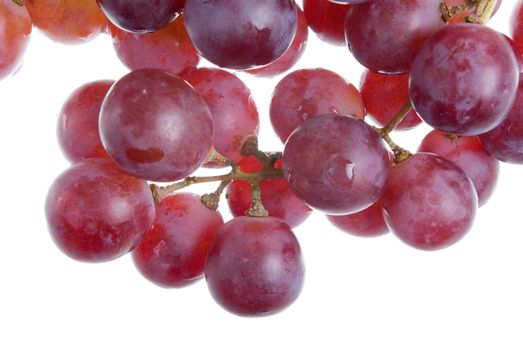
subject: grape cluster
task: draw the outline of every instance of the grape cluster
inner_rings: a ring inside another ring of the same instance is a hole
[[[499,171],[499,161],[523,164],[523,85],[521,81],[523,40],[523,1],[516,6],[510,39],[485,25],[500,5],[502,0],[303,0],[303,12],[294,0],[80,0],[0,0],[0,79],[17,71],[34,25],[58,43],[80,43],[106,31],[112,37],[116,55],[132,71],[117,81],[96,80],[77,88],[67,99],[59,115],[58,138],[65,157],[73,164],[51,184],[45,207],[51,237],[62,251],[73,259],[89,262],[110,261],[130,252],[138,270],[150,281],[165,288],[183,287],[205,276],[212,297],[227,310],[245,316],[274,314],[290,305],[299,295],[305,278],[301,248],[292,230],[305,221],[313,209],[325,214],[336,227],[353,235],[371,237],[391,232],[408,245],[423,250],[443,249],[459,241],[471,228],[478,208],[487,202],[494,189]],[[267,153],[259,150],[257,140],[260,116],[249,89],[230,69],[269,78],[289,70],[299,59],[306,48],[309,27],[328,43],[345,45],[365,69],[359,90],[338,74],[323,68],[297,70],[285,76],[275,88],[270,106],[270,122],[284,146],[283,152]],[[405,150],[392,140],[391,131],[412,129],[423,122],[434,128],[422,141],[416,154]],[[202,195],[177,191],[203,182],[219,182],[216,191]],[[224,191],[233,219],[225,223],[217,208]],[[200,167],[230,169],[222,175],[196,177],[192,174]],[[208,68],[200,65],[202,59],[209,61]]]

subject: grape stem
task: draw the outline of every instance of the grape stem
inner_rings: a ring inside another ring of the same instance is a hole
[[[495,9],[495,5],[497,4],[497,0],[475,0],[476,5],[474,10],[471,15],[466,18],[466,21],[472,23],[476,23],[484,25],[489,21]]]
[[[388,145],[395,156],[395,162],[398,163],[402,162],[409,158],[413,154],[399,146],[391,139],[390,134],[401,122],[412,109],[412,104],[410,99],[394,117],[389,123],[382,128],[376,128],[376,130],[381,137]]]
[[[219,186],[215,192],[206,194],[201,197],[202,203],[211,210],[217,210],[221,196],[226,187],[234,180],[241,180],[250,181],[252,188],[252,195],[251,206],[247,213],[250,216],[267,216],[268,212],[264,207],[261,198],[260,181],[273,178],[283,178],[283,171],[274,168],[275,162],[281,158],[281,153],[276,153],[269,156],[257,149],[257,139],[256,142],[256,147],[250,145],[252,153],[265,165],[259,172],[253,173],[243,172],[235,162],[229,160],[221,155],[215,150],[211,150],[208,159],[208,163],[217,163],[230,166],[232,168],[230,172],[222,175],[199,177],[188,177],[181,181],[165,186],[159,186],[155,184],[150,185],[151,191],[155,202],[159,202],[169,195],[177,191],[195,184],[215,182],[220,182]],[[225,160],[224,162],[219,160]]]
[[[25,0],[12,0],[13,2],[19,6],[24,6],[25,2]]]

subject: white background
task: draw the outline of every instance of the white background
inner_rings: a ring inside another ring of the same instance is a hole
[[[408,248],[392,235],[374,239],[355,238],[336,230],[318,212],[295,231],[302,246],[307,270],[305,287],[298,301],[282,313],[271,317],[250,319],[234,316],[221,309],[212,299],[203,280],[185,289],[167,290],[152,285],[139,275],[128,256],[113,262],[95,265],[75,262],[62,254],[53,244],[47,232],[43,206],[47,189],[56,176],[68,166],[58,147],[55,134],[57,115],[66,96],[79,85],[93,80],[120,77],[127,72],[113,52],[110,39],[106,34],[83,46],[66,46],[53,43],[35,30],[22,69],[14,76],[0,82],[1,207],[0,216],[0,349],[186,349],[190,348],[237,349],[294,349],[303,347],[333,349],[523,349],[523,231],[522,227],[523,167],[503,165],[497,190],[489,203],[479,211],[474,228],[461,242],[446,250],[429,253]],[[320,42],[311,31],[304,59],[296,67],[323,67],[336,71],[358,86],[362,69],[344,47],[333,47]],[[259,108],[261,120],[261,144],[264,150],[281,150],[282,146],[272,132],[268,118],[268,107],[272,90],[279,79],[258,79],[242,74],[242,78],[251,89]],[[508,34],[508,18],[514,1],[506,0],[490,25]],[[422,129],[395,137],[401,144],[414,150],[427,129]],[[205,188],[195,188],[201,194]],[[229,217],[225,205],[224,216]]]

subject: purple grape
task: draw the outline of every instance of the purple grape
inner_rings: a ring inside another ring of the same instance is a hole
[[[196,48],[204,58],[223,68],[246,69],[271,63],[283,55],[290,45],[294,37],[297,26],[297,17],[296,6],[293,0],[215,0],[211,1],[187,0],[184,9],[186,29]]]
[[[82,261],[93,262],[100,262],[115,259],[127,253],[137,245],[150,228],[155,214],[155,209],[152,194],[146,181],[135,178],[125,173],[108,159],[90,158],[75,164],[60,175],[55,181],[49,191],[46,202],[46,214],[50,232],[53,239],[60,249],[71,258]]]
[[[224,225],[218,230],[217,237],[211,244],[205,264],[205,275],[208,287],[214,299],[222,306],[229,311],[244,316],[257,316],[273,314],[289,306],[298,296],[302,289],[304,277],[304,267],[299,244],[289,226],[279,219],[268,217],[237,217]]]
[[[499,170],[499,162],[490,156],[475,136],[463,136],[456,138],[444,133],[440,131],[434,130],[425,136],[418,150],[420,152],[435,153],[455,163],[464,171],[474,184],[478,195],[479,206],[485,204],[493,192],[498,178]]]
[[[115,83],[104,100],[100,116],[100,131],[103,144],[111,158],[126,171],[141,178],[153,181],[174,181],[186,177],[196,170],[205,160],[213,142],[213,127],[208,106],[199,94],[185,81],[173,74],[155,69],[134,70]]]
[[[418,249],[433,250],[444,248],[460,240],[471,228],[477,208],[477,195],[472,183],[463,171],[451,161],[437,155],[428,153],[418,153],[392,168],[383,197],[383,208],[386,222],[391,231],[407,244]]]
[[[374,0],[350,7],[347,15],[345,25],[345,32],[348,46],[354,56],[362,65],[375,72],[390,73],[406,73],[409,69],[414,58],[422,46],[424,41],[444,25],[439,9],[441,0]]]
[[[390,166],[389,155],[378,133],[370,126],[364,122],[355,118],[343,115],[328,114],[306,120],[288,139],[283,154],[283,171],[291,189],[297,196],[310,206],[329,214],[339,215],[356,213],[370,206],[378,200],[382,193],[386,182]]]
[[[97,0],[100,7],[113,24],[124,30],[132,32],[143,33],[154,32],[168,25],[173,20],[184,5],[184,0],[157,0],[153,1],[147,0]]]
[[[506,119],[498,126],[485,134],[479,136],[481,142],[488,152],[495,158],[504,162],[523,164],[523,84],[520,82],[518,89],[516,100]]]
[[[415,59],[410,72],[409,94],[415,109],[423,120],[436,129],[447,132],[466,135],[476,135],[489,131],[500,123],[509,112],[517,92],[519,71],[518,62],[513,49],[503,35],[487,27],[475,24],[462,23],[449,25],[438,32],[427,41]]]
[[[156,204],[156,216],[152,226],[139,245],[133,250],[132,254],[135,265],[142,275],[152,282],[165,288],[182,287],[203,277],[204,264],[210,242],[215,238],[217,230],[223,225],[223,220],[219,212],[209,209],[202,204],[199,195],[188,193],[176,193],[165,198]]]

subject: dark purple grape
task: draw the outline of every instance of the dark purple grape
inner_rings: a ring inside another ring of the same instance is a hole
[[[438,32],[427,41],[415,59],[410,72],[409,94],[415,109],[423,120],[436,129],[456,134],[475,135],[489,131],[500,123],[509,112],[517,92],[519,71],[518,63],[512,47],[502,35],[487,27],[475,24],[462,23],[449,25]]]
[[[506,119],[498,126],[485,134],[479,136],[481,142],[488,152],[495,158],[504,162],[520,164],[523,164],[523,85],[520,80],[516,99]]]
[[[437,155],[428,153],[418,153],[392,168],[383,197],[383,208],[386,222],[393,233],[410,246],[425,250],[434,250],[444,248],[451,245],[461,239],[469,230],[473,223],[477,207],[477,196],[473,184],[463,171],[451,161]]]
[[[483,206],[490,197],[495,187],[499,172],[499,162],[490,156],[475,136],[468,136],[454,137],[439,131],[434,130],[425,136],[418,150],[420,152],[435,153],[457,164],[473,182],[478,195],[479,206]]]
[[[202,204],[199,195],[188,193],[176,193],[165,198],[156,204],[156,215],[153,225],[141,242],[132,253],[133,259],[137,268],[145,278],[158,285],[167,288],[182,287],[187,285],[203,276],[204,264],[210,242],[215,238],[217,230],[224,224],[219,212],[209,209]]]
[[[269,77],[280,74],[290,69],[300,59],[304,52],[307,45],[308,35],[308,24],[305,15],[301,9],[297,6],[298,18],[297,30],[293,41],[287,51],[275,61],[267,65],[255,68],[245,70],[246,73],[252,74],[261,77]]]
[[[342,77],[331,71],[323,69],[302,69],[293,72],[284,77],[278,84],[273,93],[270,108],[270,117],[272,126],[282,142],[285,143],[290,134],[302,123],[310,118],[329,113],[337,113],[351,115],[363,119],[365,115],[365,110],[362,98],[357,89]]]
[[[110,80],[102,80],[86,84],[76,89],[67,99],[60,113],[58,123],[58,140],[64,154],[69,161],[74,162],[93,157],[108,157],[107,153],[104,148],[101,141],[99,131],[99,116],[103,100],[114,82]]]
[[[339,215],[356,213],[370,206],[378,200],[382,193],[386,182],[390,166],[389,155],[379,135],[371,126],[360,120],[349,116],[333,114],[328,114],[307,120],[288,138],[283,154],[283,171],[291,189],[297,196],[310,206],[329,214]]]
[[[345,25],[345,32],[348,46],[354,56],[363,66],[373,71],[387,73],[406,73],[409,69],[414,58],[427,38],[444,26],[439,9],[441,0],[373,0],[350,8],[347,15]]]
[[[137,245],[150,228],[155,214],[155,209],[152,194],[146,181],[135,178],[125,173],[108,159],[90,158],[75,164],[60,175],[55,181],[49,191],[46,202],[46,216],[52,238],[61,250],[70,257],[77,260],[89,262],[100,262],[115,259],[127,253]]]
[[[168,25],[173,20],[184,5],[184,0],[157,0],[153,1],[147,0],[97,0],[99,6],[112,23],[124,30],[132,32],[143,33],[154,32]]]
[[[173,74],[158,69],[145,69],[133,71],[115,83],[105,98],[100,115],[100,131],[103,144],[111,158],[126,171],[141,178],[153,181],[174,181],[186,177],[196,170],[205,160],[213,142],[213,127],[208,106],[199,94],[185,81]]]
[[[292,303],[298,296],[302,289],[304,277],[304,267],[299,244],[289,226],[279,219],[268,217],[237,217],[220,228],[215,239],[211,244],[205,264],[205,277],[212,296],[220,305],[229,311],[242,316],[259,316],[272,314],[281,311]]]
[[[245,69],[268,64],[279,58],[289,47],[294,37],[297,26],[297,17],[296,6],[293,0],[215,0],[211,1],[187,0],[184,9],[186,27],[189,35],[200,54],[208,60],[217,65],[224,68]]]

